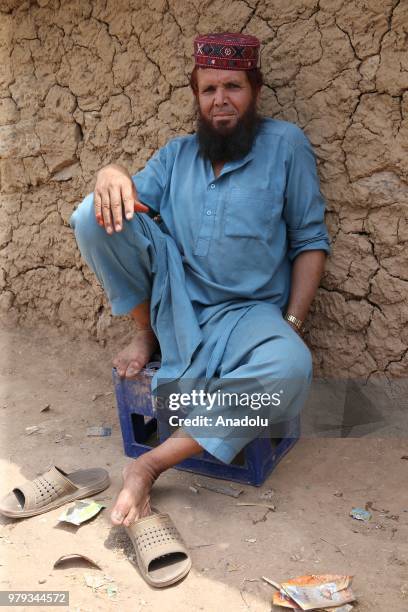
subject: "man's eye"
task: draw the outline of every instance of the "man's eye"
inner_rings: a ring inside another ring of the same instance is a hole
[[[204,89],[203,92],[203,93],[207,93],[214,92],[214,88],[212,87],[208,87]]]
[[[231,89],[235,89],[240,88],[240,85],[233,83],[229,83],[231,84],[227,84],[227,87]]]

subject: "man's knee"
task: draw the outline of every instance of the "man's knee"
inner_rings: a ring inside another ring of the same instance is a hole
[[[99,242],[104,231],[98,224],[95,217],[93,201],[94,201],[93,192],[92,194],[87,195],[72,215],[70,219],[70,225],[74,230],[76,239],[81,250],[86,246],[90,246],[97,241]]]
[[[279,361],[280,374],[283,379],[295,379],[301,381],[310,381],[312,377],[312,368],[313,370],[311,352],[301,338],[297,336],[293,338],[287,339],[287,344],[283,353]]]
[[[131,221],[124,221],[122,230],[109,235],[104,228],[97,223],[94,210],[94,201],[93,192],[85,198],[71,216],[70,221],[70,225],[74,230],[76,239],[81,251],[108,247],[114,248],[125,240],[134,246],[145,250],[149,244],[152,231],[160,231],[156,224],[145,215],[135,214]]]

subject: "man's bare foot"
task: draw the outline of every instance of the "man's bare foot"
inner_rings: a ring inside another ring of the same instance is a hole
[[[124,485],[118,496],[111,514],[111,520],[114,525],[122,525],[129,526],[138,519],[151,514],[150,499],[150,492],[156,476],[145,462],[143,456],[125,465],[123,472]]]
[[[120,377],[129,378],[134,377],[148,362],[151,356],[158,347],[158,342],[154,332],[150,329],[144,330],[137,330],[135,336],[129,345],[122,350],[113,360],[113,365],[116,369]]]

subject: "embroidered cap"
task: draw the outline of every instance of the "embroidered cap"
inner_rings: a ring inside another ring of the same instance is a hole
[[[195,65],[201,67],[220,69],[241,70],[249,70],[257,67],[259,54],[260,43],[259,39],[254,36],[240,33],[227,33],[213,33],[197,36],[194,41],[194,49]]]

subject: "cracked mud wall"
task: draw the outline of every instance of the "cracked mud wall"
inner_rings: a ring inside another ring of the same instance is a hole
[[[332,238],[332,254],[308,323],[308,342],[313,351],[316,375],[365,377],[381,372],[393,377],[408,374],[408,3],[404,0],[236,0],[130,0],[65,0],[0,0],[0,252],[0,309],[4,319],[18,325],[34,325],[41,321],[79,331],[87,331],[102,340],[112,336],[112,330],[127,329],[126,321],[113,322],[100,288],[80,258],[68,221],[72,210],[93,187],[97,169],[113,160],[124,164],[135,173],[169,137],[193,131],[194,113],[187,79],[192,66],[192,40],[196,34],[214,30],[238,30],[257,35],[262,41],[262,66],[266,82],[262,103],[264,114],[298,123],[311,139],[317,156],[322,189],[327,201],[327,221]]]

